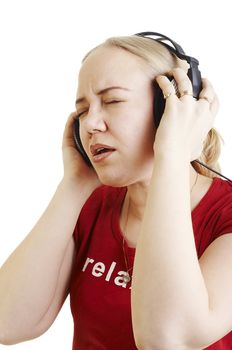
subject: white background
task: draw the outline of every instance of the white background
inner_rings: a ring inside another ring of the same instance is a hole
[[[61,147],[63,128],[69,114],[74,108],[78,69],[82,58],[87,51],[108,37],[115,35],[128,35],[147,30],[157,31],[169,36],[181,44],[187,53],[199,59],[202,75],[210,79],[219,95],[221,106],[215,125],[224,138],[225,143],[221,157],[222,173],[232,178],[232,169],[230,153],[232,149],[231,128],[232,123],[231,102],[232,98],[231,85],[232,76],[231,63],[231,13],[229,1],[223,0],[219,2],[197,0],[191,1],[152,1],[100,0],[96,1],[48,0],[0,0],[0,155],[1,165],[0,176],[0,206],[1,210],[0,231],[0,266],[31,229],[49,202],[63,174]],[[11,349],[35,350],[58,349],[71,350],[73,326],[68,299],[57,319],[50,329],[38,339],[12,346]]]

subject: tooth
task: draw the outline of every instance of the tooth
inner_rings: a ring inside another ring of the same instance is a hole
[[[98,150],[97,148],[97,153],[98,153],[104,149],[105,148],[99,148]]]

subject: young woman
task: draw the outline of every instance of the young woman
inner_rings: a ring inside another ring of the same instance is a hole
[[[76,105],[76,111],[68,118],[63,137],[63,147],[64,175],[49,205],[30,233],[3,265],[0,271],[0,338],[2,344],[13,344],[37,337],[47,330],[55,319],[69,292],[74,323],[73,350],[102,349],[130,350],[135,349],[178,349],[182,350],[209,349],[232,349],[232,307],[230,302],[232,290],[232,184],[193,162],[198,158],[215,169],[220,169],[217,162],[220,151],[220,138],[213,126],[218,109],[218,100],[210,81],[202,79],[202,88],[198,101],[192,97],[192,85],[186,73],[188,68],[186,62],[180,60],[162,45],[147,38],[132,36],[109,39],[92,50],[84,59],[79,75]],[[153,105],[158,85],[161,89],[166,100],[165,110],[158,128],[154,126]],[[75,119],[79,120],[81,142],[92,166],[87,164],[76,148],[73,136],[73,127]],[[179,91],[179,96],[168,78],[167,74],[174,77]]]

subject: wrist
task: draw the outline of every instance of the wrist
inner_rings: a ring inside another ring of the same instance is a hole
[[[63,177],[60,182],[58,186],[59,189],[71,194],[71,195],[78,196],[77,198],[83,197],[84,200],[88,200],[87,199],[91,194],[94,190],[96,188],[93,188],[89,185],[87,181],[82,181],[79,179],[75,177]]]
[[[100,181],[88,181],[82,177],[79,178],[74,176],[74,177],[63,176],[58,186],[58,187],[63,188],[78,195],[78,198],[82,197],[86,199],[88,198],[95,189],[101,185]]]
[[[160,153],[157,155],[155,155],[153,171],[151,180],[152,186],[156,183],[160,181],[167,184],[170,183],[177,184],[179,185],[180,183],[184,186],[185,181],[189,179],[190,171],[190,166],[191,164],[188,157],[186,155],[179,152],[174,152],[168,154]],[[165,188],[166,184],[164,187]]]
[[[158,152],[158,153],[154,155],[154,159],[153,176],[167,176],[167,173],[168,174],[175,177],[175,176],[179,177],[180,173],[182,174],[186,173],[187,175],[189,172],[191,163],[189,158],[186,154],[186,153],[181,151],[173,150],[173,152]]]
[[[174,146],[166,148],[162,147],[156,146],[154,152],[154,157],[155,161],[165,162],[184,163],[182,164],[187,163],[188,165],[191,161],[191,157],[186,150],[182,147]]]

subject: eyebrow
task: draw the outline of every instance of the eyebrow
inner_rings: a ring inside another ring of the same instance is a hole
[[[111,86],[113,87],[108,87],[97,92],[97,95],[100,95],[107,92],[111,90],[118,89],[124,90],[127,91],[131,91],[130,89],[118,86]],[[84,97],[80,97],[82,98],[78,98],[75,102],[76,106],[79,103],[86,101],[86,98]]]

